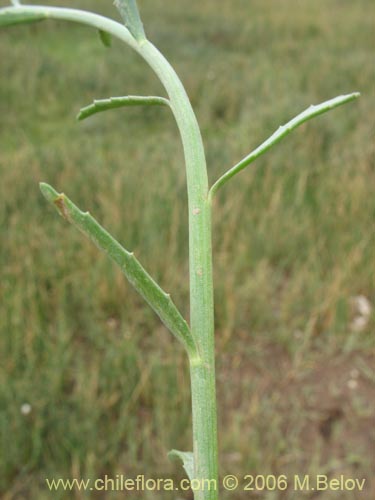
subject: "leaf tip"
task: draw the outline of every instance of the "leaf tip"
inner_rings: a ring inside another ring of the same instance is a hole
[[[112,39],[111,35],[107,32],[102,30],[98,30],[99,32],[99,36],[101,41],[106,48],[110,48],[112,45]]]
[[[173,460],[177,459],[183,462],[183,467],[188,476],[190,480],[193,480],[194,476],[194,457],[192,452],[184,452],[173,449],[168,454],[168,459]]]
[[[62,193],[58,193],[53,187],[46,183],[42,182],[39,185],[41,191],[46,200],[53,204],[61,216],[68,220],[69,220],[69,215],[67,207],[65,201],[65,195]]]
[[[51,186],[48,184],[44,182],[40,182],[39,185],[41,191],[44,197],[49,201],[53,203],[59,197],[59,193]]]
[[[360,97],[361,95],[361,93],[357,91],[346,95],[340,96],[339,99],[341,98],[343,103],[349,102],[354,100]]]

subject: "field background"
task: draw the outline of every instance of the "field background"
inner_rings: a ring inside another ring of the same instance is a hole
[[[365,315],[354,297],[363,296],[375,306],[375,178],[373,131],[375,106],[374,5],[370,0],[353,1],[239,0],[139,0],[149,38],[166,54],[183,80],[202,127],[211,182],[286,121],[309,105],[343,93],[360,90],[362,98],[304,126],[222,189],[215,202],[214,241],[218,389],[221,474],[324,474],[368,478],[365,493],[310,493],[306,498],[373,499],[375,389],[374,314]],[[56,214],[39,193],[38,181],[49,182],[94,216],[136,255],[188,316],[188,270],[185,177],[182,153],[174,121],[166,109],[116,110],[77,124],[75,113],[94,98],[131,94],[155,94],[163,92],[153,74],[137,56],[116,41],[110,50],[103,47],[92,29],[52,22],[0,31],[0,304],[0,497],[6,499],[97,498],[81,492],[48,492],[44,479],[145,474],[149,477],[184,477],[179,467],[166,459],[167,450],[191,448],[188,368],[183,351],[113,265]],[[299,499],[305,496],[290,489],[283,493],[223,493],[221,499]],[[110,1],[78,0],[67,4],[117,16]],[[167,493],[141,493],[130,497],[172,499]],[[123,498],[123,494],[108,493],[100,498]],[[31,404],[31,413],[23,415],[21,406]]]

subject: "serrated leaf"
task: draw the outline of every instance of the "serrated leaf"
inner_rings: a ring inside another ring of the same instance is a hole
[[[136,0],[115,0],[114,4],[119,11],[125,25],[132,34],[137,41],[145,40],[146,38],[142,22],[140,16]]]
[[[102,30],[98,30],[99,36],[101,41],[105,47],[110,48],[112,44],[112,38],[110,34]]]
[[[4,27],[16,25],[21,24],[28,24],[38,22],[44,20],[47,16],[40,13],[19,11],[18,7],[10,7],[6,8],[0,9],[0,27]]]
[[[194,456],[192,452],[184,452],[176,450],[172,450],[168,453],[168,457],[171,459],[178,459],[183,462],[183,467],[187,474],[187,475],[191,482],[194,478]]]
[[[123,97],[113,97],[106,99],[96,100],[91,104],[81,109],[77,116],[77,120],[82,120],[97,113],[112,109],[123,107],[140,106],[169,106],[169,101],[163,97],[153,96],[125,96]]]
[[[71,223],[93,242],[96,246],[107,254],[119,267],[131,284],[153,309],[166,326],[185,347],[188,353],[192,356],[196,355],[196,347],[189,326],[171,299],[170,295],[164,292],[143,267],[133,254],[125,249],[87,212],[82,212],[66,195],[57,193],[49,184],[40,183],[40,188],[45,198],[54,205],[61,216]]]

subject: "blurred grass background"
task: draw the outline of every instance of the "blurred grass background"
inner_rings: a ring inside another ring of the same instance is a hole
[[[373,469],[374,417],[374,313],[357,328],[355,298],[360,295],[375,304],[375,180],[373,134],[375,68],[374,63],[373,2],[268,0],[188,1],[140,0],[140,5],[149,38],[167,55],[184,82],[202,127],[211,182],[273,132],[281,124],[310,105],[342,93],[361,91],[362,99],[305,125],[224,188],[215,201],[214,246],[221,472],[234,474],[339,473],[368,478],[367,491],[357,498],[372,498],[370,478]],[[166,459],[167,450],[191,448],[189,384],[186,360],[181,349],[114,266],[49,207],[38,191],[38,181],[47,181],[93,215],[132,251],[188,315],[188,276],[186,190],[182,152],[173,118],[163,109],[119,110],[77,124],[73,115],[94,98],[131,94],[156,94],[163,92],[153,74],[131,50],[116,42],[106,50],[91,29],[53,22],[0,31],[0,218],[1,224],[0,331],[0,493],[5,498],[51,498],[45,484],[45,477],[92,477],[145,474],[150,477],[182,477],[182,471]],[[110,1],[78,0],[65,3],[116,16]],[[283,493],[260,492],[257,499],[301,498],[290,490]],[[221,498],[249,498],[249,492],[238,492]],[[73,493],[59,491],[53,498],[73,498]],[[21,405],[32,405],[29,415],[22,414]],[[156,493],[139,493],[138,498],[155,498]],[[76,491],[74,498],[91,497]],[[158,498],[176,498],[159,492]]]

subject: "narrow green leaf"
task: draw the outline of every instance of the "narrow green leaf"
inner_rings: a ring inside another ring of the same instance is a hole
[[[311,106],[284,125],[279,127],[270,137],[257,148],[237,164],[228,171],[214,183],[210,190],[210,197],[212,197],[219,188],[223,185],[231,178],[262,155],[272,147],[279,142],[293,130],[307,121],[319,115],[329,111],[337,107],[354,100],[360,96],[360,93],[356,92],[351,94],[340,96],[324,102],[318,105],[311,105]]]
[[[38,12],[26,12],[15,6],[16,7],[9,7],[0,9],[0,27],[4,27],[11,26],[19,24],[27,24],[37,22],[46,19],[48,15]]]
[[[112,44],[112,38],[110,34],[102,30],[98,30],[99,36],[101,41],[105,47],[110,48]]]
[[[77,116],[77,120],[82,120],[97,113],[112,109],[123,107],[140,106],[169,106],[169,101],[163,97],[153,96],[125,96],[123,97],[114,97],[100,100],[96,100],[91,104],[81,109]]]
[[[96,246],[107,254],[113,261],[117,263],[129,281],[138,292],[154,310],[168,329],[183,343],[190,356],[196,356],[196,347],[188,325],[167,293],[165,293],[146,271],[132,253],[123,248],[88,212],[83,212],[68,198],[63,194],[59,194],[49,184],[41,183],[40,188],[42,193],[48,201],[52,203],[60,214],[93,241]]]
[[[119,11],[125,25],[132,34],[137,41],[141,41],[146,39],[143,25],[140,16],[136,0],[115,0],[114,4]]]
[[[171,459],[176,459],[176,458],[182,461],[184,470],[186,471],[188,478],[192,481],[194,477],[194,456],[192,452],[184,452],[176,450],[172,450],[168,453],[168,457]]]

